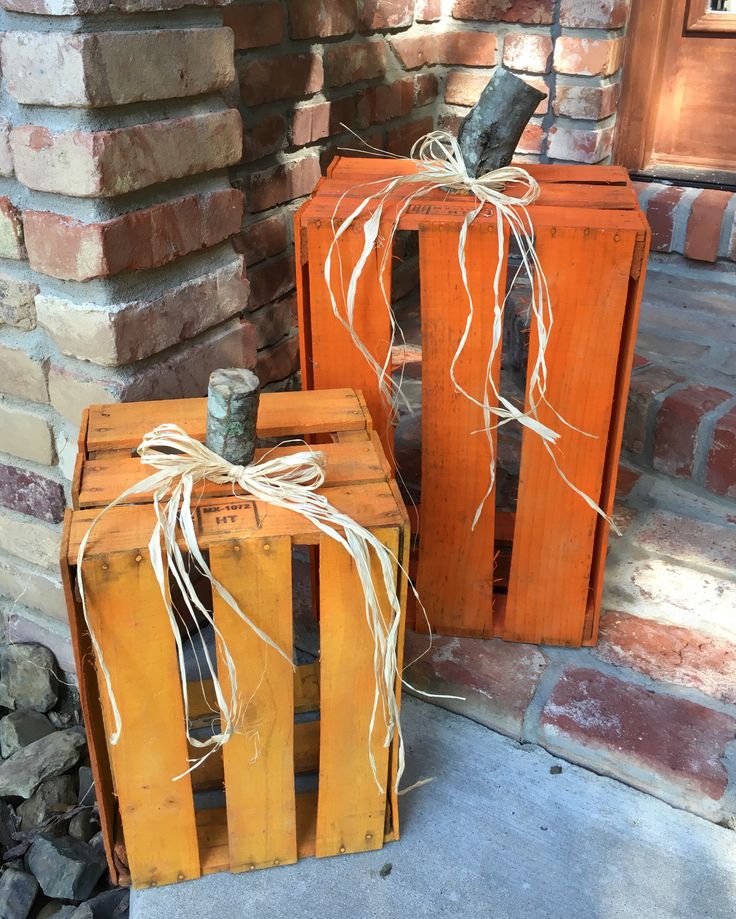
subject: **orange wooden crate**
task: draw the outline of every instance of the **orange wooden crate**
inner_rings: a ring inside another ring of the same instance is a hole
[[[471,435],[483,427],[482,411],[454,391],[448,370],[466,321],[467,302],[456,257],[460,224],[476,199],[438,190],[415,201],[401,216],[399,229],[418,231],[422,330],[422,496],[419,534],[418,589],[434,629],[442,633],[574,646],[596,643],[608,527],[560,478],[537,436],[523,433],[516,515],[497,515],[491,500],[473,532],[470,524],[488,482],[488,446],[483,435]],[[541,185],[541,195],[531,209],[537,249],[549,286],[555,322],[546,355],[549,403],[571,424],[595,436],[591,439],[562,428],[560,460],[568,477],[608,512],[612,510],[626,400],[650,234],[627,173],[619,167],[525,166]],[[388,456],[393,456],[393,433],[373,373],[333,314],[324,277],[325,256],[334,238],[334,225],[353,211],[360,200],[378,189],[377,179],[416,169],[411,161],[337,157],[312,197],[297,213],[298,282],[303,382],[309,390],[345,385],[361,388]],[[493,277],[499,262],[495,214],[476,219],[468,236],[467,265],[475,305],[482,305],[457,375],[466,389],[477,392],[484,375],[492,328]],[[380,292],[381,244],[365,264],[357,289],[355,316],[357,332],[380,364],[386,359],[391,334]],[[341,237],[331,285],[334,292],[346,283],[362,250],[363,228],[357,223]],[[512,542],[510,566],[494,570],[494,544]],[[561,424],[550,409],[542,407],[539,419],[560,431]],[[532,327],[529,364],[532,368],[538,344]],[[384,208],[389,227],[396,193]],[[508,238],[501,263],[503,289],[508,251]],[[500,354],[493,373],[500,380]]]
[[[61,559],[80,687],[108,860],[113,879],[139,887],[170,883],[221,870],[241,871],[290,863],[309,855],[325,856],[377,849],[399,833],[397,798],[392,789],[397,767],[396,748],[385,749],[377,731],[372,749],[388,795],[378,792],[368,761],[368,730],[373,699],[373,642],[365,623],[361,590],[349,555],[300,516],[250,500],[234,500],[230,486],[205,485],[199,497],[194,520],[200,547],[208,552],[210,568],[248,614],[286,650],[292,649],[292,549],[298,545],[319,546],[320,661],[291,670],[279,655],[266,649],[225,604],[214,599],[214,616],[233,656],[245,699],[259,686],[247,711],[247,728],[259,734],[239,733],[192,774],[173,782],[199,754],[188,749],[174,640],[146,550],[155,518],[147,495],[106,512],[94,529],[83,560],[88,612],[103,647],[122,717],[122,735],[117,746],[107,744],[112,722],[79,603],[76,566],[79,543],[99,510],[147,473],[133,452],[145,433],[163,422],[176,423],[197,439],[205,438],[206,399],[92,406],[84,416],[73,484],[73,510],[67,511]],[[320,436],[327,459],[325,493],[333,504],[370,529],[408,566],[408,520],[380,443],[359,393],[346,389],[326,392],[265,394],[261,397],[257,433],[264,438]],[[189,683],[193,726],[212,717],[201,682]],[[225,808],[197,809],[198,792],[224,788]],[[295,773],[318,771],[318,792],[295,794]],[[406,582],[397,565],[397,589],[405,610]],[[295,722],[294,714],[318,710],[320,719]],[[283,447],[272,454],[291,452],[299,447]],[[398,649],[403,648],[403,613]]]

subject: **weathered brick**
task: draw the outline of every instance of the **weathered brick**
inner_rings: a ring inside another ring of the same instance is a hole
[[[283,6],[277,2],[253,4],[232,4],[223,8],[223,24],[234,31],[235,50],[246,50],[278,44],[282,41],[284,35],[285,15]]]
[[[400,155],[409,155],[413,146],[416,141],[433,130],[434,124],[432,116],[428,116],[401,126],[389,128],[387,132],[386,148],[389,152]]]
[[[40,291],[34,282],[19,279],[7,274],[0,274],[0,325],[4,324],[27,331],[36,327],[35,295]]]
[[[608,117],[616,111],[619,97],[620,83],[615,83],[603,85],[598,83],[588,85],[564,84],[558,78],[553,106],[555,114],[577,119],[602,120]]]
[[[295,109],[292,118],[291,141],[296,147],[311,143],[334,134],[342,132],[341,123],[352,126],[355,118],[355,100],[351,95],[342,99],[309,104]]]
[[[649,421],[656,397],[678,383],[683,378],[659,366],[652,366],[632,376],[628,395],[626,415],[623,437],[624,448],[639,455],[644,449]]]
[[[189,28],[183,29],[137,31],[123,30],[75,34],[58,32],[5,32],[2,41],[3,76],[9,93],[18,103],[58,106],[84,106],[99,107],[196,95],[226,88],[234,80],[233,35],[228,28]],[[146,66],[131,66],[131,61],[145,62]]]
[[[5,176],[13,176],[14,168],[12,157],[12,152],[10,147],[9,138],[11,126],[9,120],[5,118],[0,118],[0,175]]]
[[[249,193],[247,199],[251,212],[259,212],[280,204],[291,201],[310,194],[320,176],[319,160],[313,156],[306,156],[257,173],[253,173],[250,177]]]
[[[364,31],[372,31],[406,27],[412,24],[414,17],[414,0],[358,0],[360,8],[360,29]]]
[[[15,12],[54,16],[92,15],[117,10],[127,13],[140,13],[170,11],[189,6],[199,7],[206,6],[221,6],[223,0],[173,0],[0,0],[0,7]]]
[[[716,422],[711,445],[707,457],[706,480],[706,487],[714,493],[732,498],[736,497],[736,408],[732,408]]]
[[[569,160],[586,163],[595,163],[599,162],[611,153],[615,128],[611,125],[604,127],[581,128],[558,124],[552,126],[548,133],[548,155],[554,159]]]
[[[33,358],[22,348],[13,343],[0,342],[0,365],[3,371],[0,380],[0,391],[38,402],[48,402],[48,394],[46,374],[46,361]],[[35,340],[34,345],[39,344]]]
[[[732,197],[730,192],[714,189],[703,189],[692,203],[686,231],[685,253],[687,257],[703,261],[715,262],[718,256],[719,244],[723,214]]]
[[[429,650],[426,636],[407,631],[405,646],[405,660],[410,661],[420,656],[419,661],[408,669],[406,679],[418,690],[442,696],[461,696],[463,702],[447,698],[436,699],[436,704],[451,711],[460,712],[478,722],[520,740],[524,715],[547,664],[544,654],[535,646],[467,638],[451,638],[435,636]]]
[[[89,132],[78,131],[55,133],[44,127],[25,125],[11,131],[11,142],[18,180],[28,187],[38,190],[71,195],[101,197],[119,195],[160,182],[225,167],[240,161],[242,148],[242,128],[239,113],[229,110],[160,121],[107,131]]]
[[[54,523],[58,523],[62,520],[66,503],[63,486],[59,482],[31,470],[0,462],[0,505],[16,512]]]
[[[586,765],[624,780],[634,786],[680,802],[685,798],[707,799],[700,802],[702,808],[709,808],[709,802],[720,800],[726,790],[728,778],[723,760],[725,746],[736,736],[736,720],[731,716],[685,699],[654,692],[590,669],[566,669],[543,710],[540,721],[546,746],[554,752],[577,758],[584,752]],[[663,781],[674,789],[669,793],[660,785]]]
[[[287,125],[285,116],[281,114],[269,114],[257,117],[246,126],[243,138],[243,161],[251,162],[283,149],[286,145]]]
[[[275,345],[265,348],[258,352],[255,372],[263,386],[282,380],[286,378],[297,371],[299,367],[299,344],[297,335],[292,335],[283,339]]]
[[[627,21],[630,4],[630,0],[561,0],[560,9],[560,21],[563,26],[574,28],[590,28],[613,29],[624,27]]]
[[[653,466],[659,471],[678,477],[688,477],[692,475],[699,430],[702,417],[730,398],[732,394],[724,390],[700,385],[691,385],[668,396],[658,411],[655,429]]]
[[[193,397],[206,394],[209,375],[212,370],[223,367],[253,367],[255,363],[255,331],[249,323],[241,323],[239,319],[233,319],[187,343],[170,349],[153,360],[122,368],[101,368],[91,364],[66,358],[58,358],[53,361],[49,372],[50,395],[53,406],[73,424],[78,425],[84,408],[92,403]]]
[[[452,104],[469,107],[475,104],[489,80],[489,75],[484,73],[468,73],[460,71],[454,71],[448,74],[445,87],[445,102]]]
[[[647,217],[652,233],[651,246],[655,251],[668,252],[672,251],[672,236],[677,206],[685,193],[685,189],[677,186],[660,186],[650,197],[647,204]]]
[[[257,348],[260,350],[280,341],[291,332],[292,326],[291,303],[288,298],[277,303],[271,303],[249,313],[248,321],[252,323],[256,331]]]
[[[430,103],[436,99],[438,94],[438,80],[435,74],[426,73],[414,75],[414,106],[420,107]]]
[[[553,49],[552,38],[548,35],[526,32],[509,33],[504,40],[503,59],[504,66],[512,70],[542,74],[549,71]]]
[[[47,420],[36,413],[0,402],[0,451],[20,458],[51,466],[55,458],[51,429]]]
[[[324,82],[324,75],[322,59],[318,53],[303,53],[247,61],[239,67],[239,76],[242,96],[245,103],[250,106],[286,99],[309,96],[321,90]]]
[[[453,17],[457,19],[468,20],[515,22],[530,24],[551,24],[554,19],[555,0],[455,0],[452,10]]]
[[[524,153],[528,154],[541,152],[545,134],[543,127],[541,123],[531,122],[525,127],[516,149],[520,153]]]
[[[292,39],[323,38],[346,35],[355,31],[357,27],[357,15],[356,0],[330,0],[329,4],[321,0],[288,0],[289,16],[289,34]]]
[[[265,218],[248,226],[232,240],[237,251],[245,255],[246,263],[249,267],[264,259],[283,252],[287,248],[289,237],[287,223],[289,216],[285,211]]]
[[[384,41],[368,41],[364,40],[358,43],[331,45],[325,50],[325,61],[328,85],[334,87],[385,76],[387,62],[387,48]]]
[[[496,63],[498,43],[497,36],[491,32],[468,30],[446,32],[438,36],[437,51],[437,59],[440,64],[481,67],[490,67]]]
[[[0,551],[23,559],[50,570],[58,569],[58,564],[61,535],[60,527],[41,522],[38,518],[12,512],[4,508],[0,512]]]
[[[404,68],[410,70],[438,63],[439,57],[439,36],[425,34],[417,36],[398,36],[390,39],[390,44],[399,61]]]
[[[27,258],[24,242],[23,226],[19,211],[7,197],[0,196],[0,258],[23,259]]]
[[[383,84],[366,88],[357,96],[356,111],[356,123],[361,127],[367,127],[373,124],[381,123],[410,114],[414,106],[416,88],[414,79],[408,77],[393,82],[391,85]]]
[[[20,599],[23,604],[38,610],[60,621],[67,622],[66,605],[60,579],[33,569],[26,568],[22,563],[6,556],[0,560],[0,595],[12,600]]]
[[[616,483],[616,497],[623,497],[629,495],[641,477],[641,472],[621,463],[618,468],[618,473]]]
[[[101,305],[95,302],[75,302],[57,296],[39,295],[37,302],[39,323],[45,327],[62,353],[107,366],[127,364],[150,356],[189,339],[243,311],[248,301],[248,283],[243,277],[243,259],[236,255],[226,264],[196,276],[166,290],[161,295],[108,305]]]
[[[282,297],[295,288],[295,271],[293,250],[259,264],[248,273],[251,284],[250,297],[248,304],[249,310],[254,310]],[[264,347],[260,343],[259,348]]]
[[[556,39],[554,51],[554,68],[556,72],[581,76],[607,76],[614,73],[620,68],[623,56],[624,42],[623,38],[587,38],[565,35]]]
[[[440,20],[442,15],[442,9],[441,0],[415,0],[415,15],[416,21],[424,23],[429,22],[436,22]]]
[[[35,643],[51,649],[59,666],[65,673],[74,674],[76,670],[74,654],[68,626],[66,622],[53,619],[24,608],[21,604],[13,604],[6,618],[6,637],[9,642],[18,643]]]
[[[30,266],[38,271],[63,279],[82,280],[113,275],[124,270],[143,269],[163,265],[187,253],[212,246],[241,228],[243,198],[239,191],[229,188],[185,197],[128,213],[108,221],[86,224],[69,217],[49,212],[25,211],[24,219]]]

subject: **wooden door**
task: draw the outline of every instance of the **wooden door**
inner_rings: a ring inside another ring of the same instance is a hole
[[[633,6],[628,36],[616,149],[617,161],[636,172],[709,181],[734,181],[736,167],[736,0],[636,0]]]

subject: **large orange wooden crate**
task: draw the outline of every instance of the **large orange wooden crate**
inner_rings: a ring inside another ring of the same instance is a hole
[[[326,856],[377,849],[399,835],[396,792],[397,749],[383,747],[383,732],[375,732],[372,749],[385,793],[377,788],[369,762],[368,741],[374,686],[374,644],[365,621],[363,596],[350,556],[298,514],[233,496],[231,487],[205,484],[193,515],[199,546],[208,553],[211,570],[253,620],[284,649],[292,650],[292,552],[299,546],[318,547],[320,657],[293,670],[277,652],[268,650],[222,601],[213,600],[214,618],[234,658],[243,699],[253,693],[241,730],[202,766],[174,782],[202,752],[187,748],[183,703],[174,639],[146,549],[155,523],[149,497],[144,494],[106,512],[93,529],[82,564],[89,619],[104,649],[123,723],[119,744],[108,744],[113,722],[80,607],[76,565],[79,544],[99,510],[146,475],[134,451],[145,433],[161,423],[175,423],[196,439],[205,439],[206,399],[92,406],[84,416],[73,486],[74,508],[65,519],[62,559],[79,682],[107,854],[113,878],[140,887],[170,883],[221,870],[241,871],[291,863],[306,855]],[[317,437],[327,457],[325,493],[332,504],[375,533],[406,566],[409,521],[360,393],[344,389],[326,392],[263,394],[256,427],[260,438]],[[206,684],[194,679],[188,686],[192,726],[214,720]],[[295,793],[295,773],[318,771],[317,791]],[[199,808],[203,792],[224,788],[225,807]],[[397,591],[405,611],[406,582],[396,564]],[[272,456],[300,449],[287,445],[272,452]],[[306,712],[318,712],[318,719],[298,717]],[[404,642],[402,616],[398,654]]]
[[[489,449],[483,434],[482,411],[454,390],[448,370],[465,325],[468,305],[457,257],[459,229],[475,199],[438,190],[415,200],[401,215],[398,228],[418,232],[422,351],[422,471],[417,586],[433,628],[450,635],[495,636],[510,640],[577,646],[596,642],[609,525],[563,482],[536,435],[523,431],[516,513],[497,514],[491,499],[473,532],[471,522],[489,481]],[[549,404],[589,438],[562,427],[550,407],[541,406],[539,420],[562,432],[560,458],[565,474],[608,513],[612,511],[625,407],[650,234],[627,173],[619,167],[525,166],[542,187],[540,197],[530,209],[539,257],[549,286],[554,322],[546,354]],[[337,157],[312,197],[297,213],[298,281],[303,382],[309,390],[345,385],[361,388],[389,458],[393,456],[393,434],[374,374],[333,312],[323,268],[338,224],[381,187],[381,179],[417,168],[411,161]],[[500,260],[502,292],[506,276],[509,239],[499,257],[495,214],[490,208],[470,226],[467,248],[469,283],[478,314],[457,372],[463,387],[478,394],[485,372],[492,332],[493,279]],[[390,289],[390,258],[385,266],[382,252],[401,190],[397,188],[384,207],[386,227],[360,275],[355,304],[355,329],[375,359],[383,365],[390,346],[390,327],[380,288]],[[363,221],[373,212],[370,205],[340,240],[329,287],[342,305],[345,288],[363,248]],[[528,365],[532,369],[539,345],[532,325]],[[493,375],[500,380],[500,350]]]

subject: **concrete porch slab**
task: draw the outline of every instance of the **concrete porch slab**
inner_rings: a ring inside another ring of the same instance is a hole
[[[376,917],[454,917],[458,919],[567,919],[574,916],[589,919],[675,919],[693,916],[726,919],[736,912],[736,834],[621,784],[558,760],[533,744],[522,746],[466,719],[406,697],[403,720],[408,749],[407,786],[420,777],[435,776],[435,781],[402,798],[402,839],[379,852],[321,860],[308,859],[294,866],[238,875],[221,874],[169,887],[133,892],[130,919],[297,919],[372,919]],[[378,872],[389,863],[393,867],[386,878]]]

